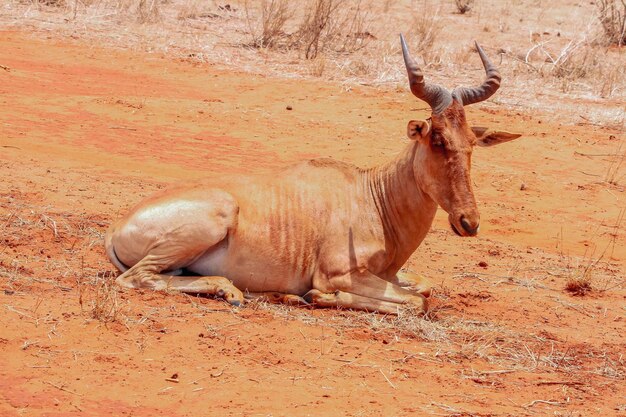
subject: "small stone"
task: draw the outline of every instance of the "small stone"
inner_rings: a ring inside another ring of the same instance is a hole
[[[481,268],[485,268],[489,265],[484,261],[480,261],[478,264],[478,266],[483,267]]]
[[[525,183],[522,183],[520,186],[520,190],[526,190],[527,187]]]
[[[289,105],[285,108],[288,110],[292,110],[294,108],[290,105]]]

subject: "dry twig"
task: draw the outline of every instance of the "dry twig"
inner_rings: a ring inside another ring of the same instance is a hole
[[[82,396],[84,395],[82,394],[65,388],[61,385],[57,385],[49,381],[43,381],[44,383],[49,385],[62,391],[70,393],[75,395]]]
[[[556,401],[546,400],[534,400],[529,403],[523,405],[524,408],[527,408],[532,407],[537,404],[545,404],[557,406],[562,406],[562,404]]]

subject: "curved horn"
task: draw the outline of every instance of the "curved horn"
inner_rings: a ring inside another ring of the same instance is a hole
[[[403,35],[401,33],[400,37],[403,55],[408,75],[411,91],[416,97],[428,103],[434,113],[441,113],[452,103],[452,95],[443,87],[433,84],[428,84],[424,82],[423,75],[421,70],[415,61],[410,55]]]
[[[479,54],[486,72],[487,78],[480,87],[471,88],[461,87],[455,88],[452,93],[453,97],[459,100],[463,105],[467,105],[486,100],[496,92],[500,86],[501,78],[500,74],[496,67],[494,66],[478,43],[474,43]]]

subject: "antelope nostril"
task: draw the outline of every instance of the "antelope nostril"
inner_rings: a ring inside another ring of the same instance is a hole
[[[472,236],[476,235],[478,231],[479,225],[477,222],[474,227],[474,225],[468,220],[463,216],[462,215],[460,222],[463,228],[468,234]]]

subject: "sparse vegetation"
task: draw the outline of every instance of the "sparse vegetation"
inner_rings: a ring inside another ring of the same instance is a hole
[[[444,83],[440,69],[449,69],[447,82],[452,86],[462,84],[474,61],[470,39],[478,39],[493,56],[500,53],[499,65],[509,87],[515,90],[516,100],[531,101],[523,86],[532,85],[562,93],[591,94],[605,98],[620,98],[626,90],[622,75],[626,66],[617,49],[602,47],[598,30],[602,27],[593,12],[604,10],[610,21],[623,21],[622,0],[605,1],[584,6],[585,12],[576,14],[574,9],[568,11],[568,23],[560,30],[548,31],[543,23],[550,18],[550,13],[539,8],[524,11],[523,21],[533,20],[533,43],[528,47],[522,43],[528,33],[515,17],[526,1],[491,11],[497,17],[485,20],[483,11],[465,15],[469,18],[446,23],[449,27],[443,32],[442,3],[432,0],[418,0],[408,4],[362,0],[303,0],[297,3],[284,0],[237,0],[228,3],[191,0],[95,0],[77,2],[64,2],[62,7],[28,7],[23,12],[24,19],[29,19],[37,13],[46,13],[46,21],[83,38],[108,37],[107,44],[156,50],[189,60],[238,66],[241,59],[245,64],[262,72],[285,73],[332,79],[351,84],[358,83],[394,85],[400,83],[403,75],[396,65],[399,53],[398,33],[403,31],[418,61],[437,70],[428,73],[434,82]],[[594,115],[615,126],[623,125],[623,115],[616,110],[609,112],[594,111]],[[467,27],[479,28],[467,34],[465,45],[449,37],[463,20]],[[544,111],[558,112],[564,103],[557,107],[543,103]],[[465,0],[458,5],[477,10],[477,3]],[[484,31],[500,34],[495,45]],[[18,0],[10,0],[11,4],[24,7]],[[310,63],[303,63],[301,58],[309,58]],[[457,12],[456,1],[450,5]],[[566,30],[573,25],[576,30]]]

